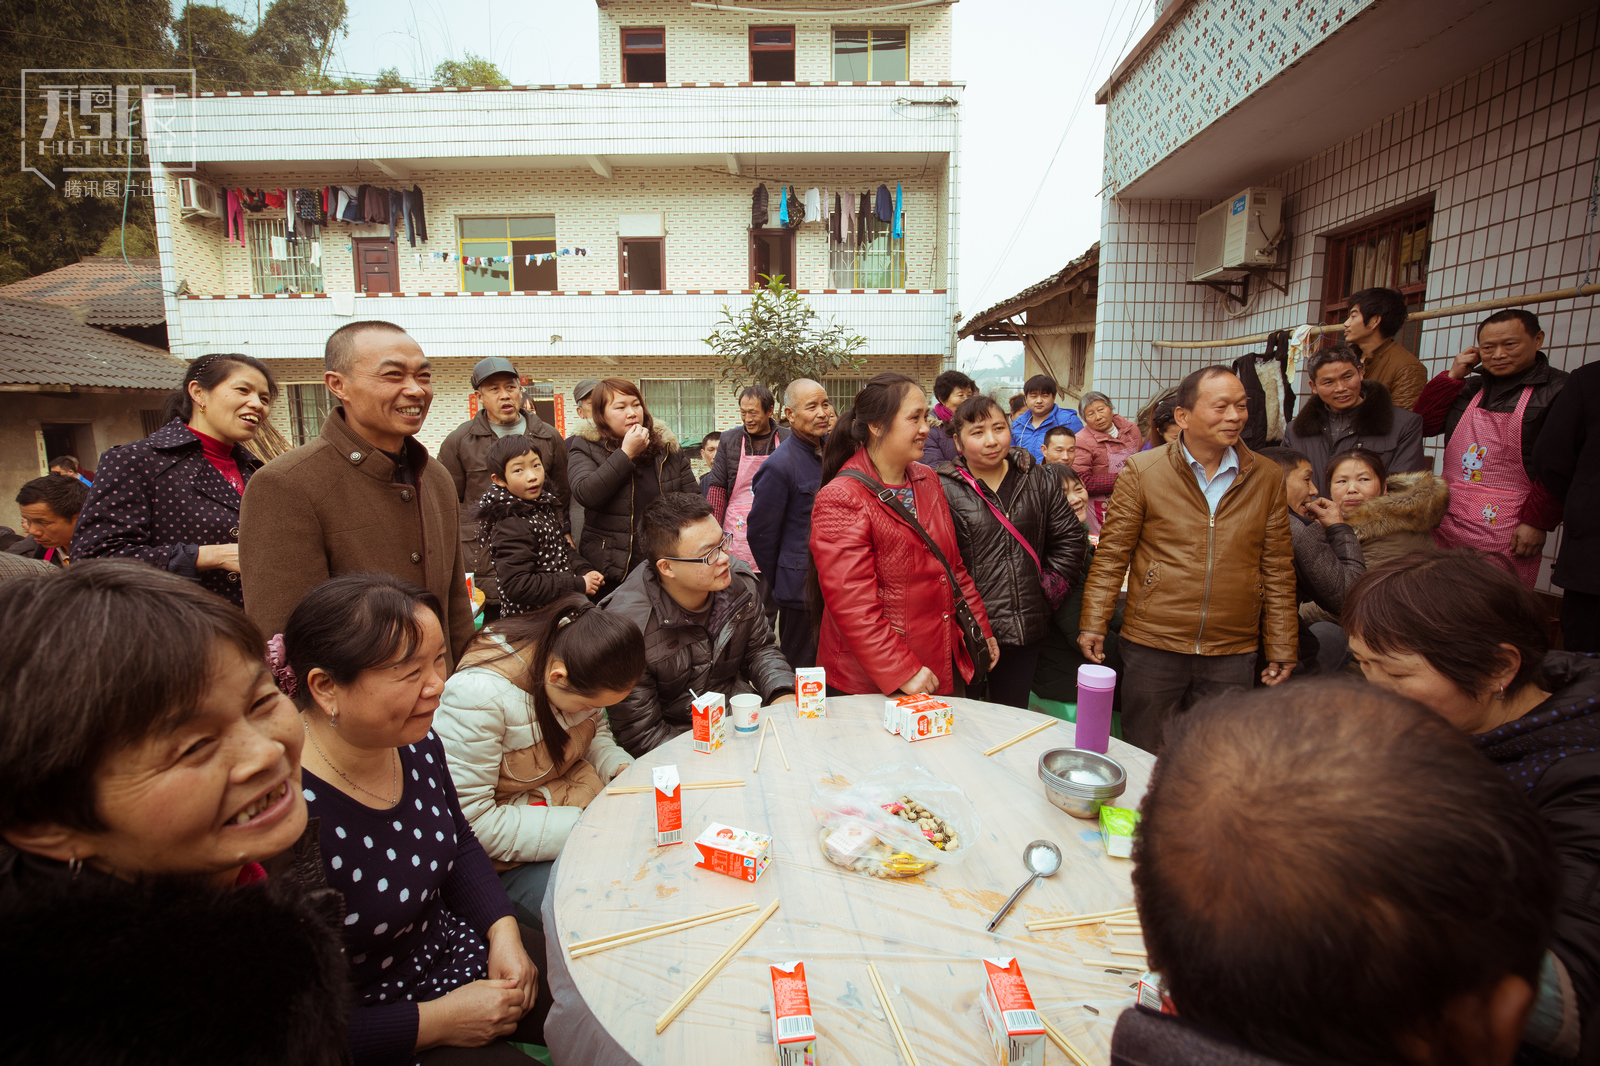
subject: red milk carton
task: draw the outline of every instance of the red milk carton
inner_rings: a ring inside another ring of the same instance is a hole
[[[825,667],[811,667],[795,669],[795,689],[797,717],[812,718],[826,717],[826,692]]]
[[[772,1021],[774,1042],[779,1066],[814,1066],[816,1050],[815,1026],[811,1011],[803,961],[769,966],[773,997]]]
[[[947,704],[936,700],[929,700],[902,707],[899,733],[908,743],[952,734],[954,726],[953,709]]]
[[[770,863],[772,837],[712,822],[694,842],[701,854],[701,860],[694,865],[754,883]]]
[[[887,731],[897,734],[900,732],[903,708],[934,702],[937,702],[934,697],[924,693],[920,693],[886,699],[885,707],[884,726]]]
[[[681,843],[683,839],[681,786],[676,765],[667,765],[654,768],[652,772],[656,817],[655,845],[662,846]]]
[[[1016,958],[985,958],[986,983],[981,998],[983,1013],[990,1030],[996,1054],[995,1060],[1002,1066],[1044,1066],[1045,1028],[1035,1007]]]
[[[727,722],[725,697],[722,693],[708,692],[693,700],[691,704],[693,746],[696,752],[709,753],[717,750],[725,743]]]

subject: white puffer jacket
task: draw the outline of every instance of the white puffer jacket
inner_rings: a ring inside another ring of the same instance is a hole
[[[540,806],[527,803],[531,795],[541,795],[548,804],[551,792],[541,786],[504,804],[497,803],[495,794],[504,755],[539,745],[542,740],[531,696],[493,668],[467,666],[448,679],[432,726],[443,742],[461,808],[491,859],[503,864],[555,860],[583,809],[575,806]],[[571,729],[586,720],[594,720],[596,732],[584,759],[594,767],[602,781],[610,781],[633,759],[615,742],[603,710],[597,709],[587,716],[570,720],[556,711],[564,727]]]

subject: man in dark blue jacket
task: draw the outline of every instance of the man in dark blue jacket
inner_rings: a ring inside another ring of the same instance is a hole
[[[784,416],[793,432],[757,471],[753,482],[754,496],[748,520],[748,544],[777,607],[779,647],[790,664],[797,668],[815,666],[816,640],[807,612],[806,593],[812,508],[821,481],[821,442],[834,423],[835,413],[824,386],[813,380],[801,379],[791,383],[784,394]]]

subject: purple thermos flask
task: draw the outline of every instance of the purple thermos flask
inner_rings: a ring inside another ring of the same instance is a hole
[[[1116,683],[1116,671],[1108,667],[1084,664],[1078,668],[1078,695],[1076,713],[1076,733],[1075,746],[1080,749],[1102,753],[1107,753],[1113,712],[1113,700]]]

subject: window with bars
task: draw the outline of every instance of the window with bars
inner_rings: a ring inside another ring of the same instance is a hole
[[[319,226],[300,220],[297,226],[298,239],[288,239],[285,219],[248,219],[247,230],[253,294],[300,293],[319,293],[325,291],[321,263],[322,245]]]
[[[324,422],[338,402],[321,382],[286,385],[292,441],[295,446],[302,446],[318,437]]]
[[[715,430],[714,382],[710,380],[690,379],[640,379],[639,384],[646,406],[653,418],[676,432],[682,447],[692,448],[709,432]]]
[[[1323,309],[1323,323],[1343,323],[1349,312],[1353,294],[1367,288],[1388,288],[1400,291],[1410,312],[1422,309],[1426,285],[1426,270],[1431,230],[1432,207],[1427,206],[1388,216],[1358,230],[1329,238]],[[1421,322],[1407,322],[1396,339],[1403,348],[1415,352],[1420,341]],[[1337,343],[1336,335],[1328,335],[1325,343]]]
[[[908,31],[904,28],[868,28],[864,29],[835,29],[833,35],[834,81],[903,81],[908,79]]]
[[[881,224],[882,228],[873,239],[856,245],[830,242],[829,250],[830,282],[828,287],[840,289],[867,288],[906,288],[905,238],[892,238],[889,224]]]
[[[856,394],[863,388],[869,379],[862,377],[853,377],[849,378],[825,378],[822,383],[837,414],[841,416],[853,405]]]

